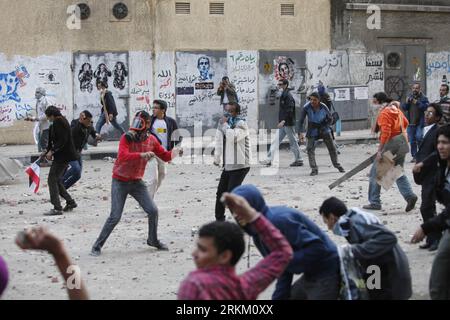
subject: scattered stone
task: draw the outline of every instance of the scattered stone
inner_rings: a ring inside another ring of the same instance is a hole
[[[58,283],[58,281],[59,281],[57,277],[52,277],[52,278],[51,282],[54,283]]]

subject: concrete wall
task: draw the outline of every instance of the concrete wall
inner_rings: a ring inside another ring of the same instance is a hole
[[[149,1],[139,0],[132,1],[128,0],[120,1],[127,4],[129,8],[129,16],[123,21],[117,22],[110,14],[112,5],[119,1],[113,0],[82,0],[78,1],[68,0],[18,0],[12,1],[0,0],[0,24],[2,28],[2,40],[0,44],[0,51],[6,55],[40,56],[57,52],[92,51],[131,51],[148,50],[152,47],[151,34],[152,30],[150,5]],[[67,7],[77,3],[86,3],[90,6],[91,14],[89,19],[81,21],[81,30],[72,30],[67,27],[70,16],[67,12]]]
[[[162,0],[156,2],[155,41],[156,51],[186,50],[208,49],[213,50],[251,50],[258,49],[277,50],[298,50],[302,49],[313,50],[325,49],[330,47],[330,22],[329,18],[330,6],[329,0],[234,0],[220,0],[226,4],[224,16],[209,15],[209,1],[201,0],[195,0],[185,1],[191,3],[191,15],[176,15],[174,1]],[[280,3],[295,3],[295,16],[280,16]]]
[[[420,1],[412,0],[395,1],[391,0],[378,0],[374,1],[362,0],[355,1],[341,0],[332,0],[331,5],[331,48],[336,49],[342,49],[351,48],[364,49],[370,52],[382,52],[385,44],[425,44],[428,52],[450,51],[450,44],[448,37],[450,30],[450,3],[445,0],[424,0]],[[368,19],[371,15],[361,6],[354,9],[346,9],[346,4],[355,2],[376,5],[387,9],[381,11],[381,29],[369,30],[367,26]]]

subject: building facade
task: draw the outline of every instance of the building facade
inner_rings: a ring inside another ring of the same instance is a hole
[[[22,120],[35,112],[34,90],[38,87],[45,87],[49,101],[59,107],[69,119],[77,117],[82,110],[89,109],[96,120],[101,111],[96,82],[100,79],[107,81],[116,101],[119,111],[119,122],[127,126],[133,114],[140,110],[150,110],[152,99],[165,99],[169,105],[168,115],[176,117],[181,126],[190,129],[200,126],[204,129],[214,128],[222,111],[216,91],[222,77],[226,74],[236,86],[243,111],[253,129],[274,128],[277,122],[278,103],[276,83],[281,78],[290,79],[290,87],[299,107],[304,103],[306,94],[322,83],[329,88],[344,121],[344,129],[368,128],[369,99],[372,94],[385,89],[387,76],[411,73],[408,67],[389,70],[385,66],[386,56],[395,62],[395,52],[406,57],[412,44],[417,47],[409,59],[421,68],[419,75],[429,90],[437,90],[436,86],[449,71],[448,59],[449,43],[444,36],[450,30],[445,1],[435,1],[421,10],[395,11],[387,1],[380,1],[382,29],[367,29],[367,22],[373,14],[367,12],[368,1],[308,0],[92,0],[73,2],[69,0],[18,0],[13,2],[1,0],[8,3],[0,13],[0,20],[5,36],[0,46],[0,143],[33,143],[33,124]],[[409,27],[418,21],[434,23],[434,27]],[[391,44],[405,46],[401,49],[388,51]],[[395,40],[400,32],[406,32],[401,43]]]

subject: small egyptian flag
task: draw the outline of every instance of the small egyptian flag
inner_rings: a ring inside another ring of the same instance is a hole
[[[40,182],[40,171],[39,160],[30,165],[25,171],[28,174],[29,178],[29,188],[35,193],[37,193],[39,188]]]

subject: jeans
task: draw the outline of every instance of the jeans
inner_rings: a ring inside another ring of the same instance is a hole
[[[370,204],[377,205],[381,205],[380,195],[381,191],[381,186],[377,183],[376,179],[377,175],[376,168],[376,162],[374,162],[371,169],[370,173],[369,184],[369,200]],[[406,201],[410,200],[415,195],[413,191],[409,181],[407,177],[404,174],[395,181],[401,194]]]
[[[338,274],[324,277],[314,280],[307,280],[305,276],[302,276],[292,285],[290,299],[293,300],[337,300],[339,295],[340,276],[341,275]]]
[[[70,188],[72,186],[81,178],[82,168],[82,162],[81,155],[79,160],[77,160],[69,162],[67,169],[64,174],[63,179],[62,177],[63,184],[66,190]]]
[[[101,232],[93,247],[95,250],[100,250],[103,246],[113,230],[120,220],[122,215],[127,196],[130,195],[134,198],[148,215],[148,242],[154,244],[158,242],[157,234],[158,214],[158,210],[155,204],[149,195],[147,188],[142,180],[124,182],[113,178],[112,180],[111,195],[111,212],[103,227]]]
[[[278,150],[281,143],[287,134],[289,140],[290,146],[290,150],[294,153],[295,161],[303,161],[301,155],[300,149],[299,147],[297,138],[295,134],[294,126],[285,126],[279,129],[278,129],[275,137],[271,145],[270,149],[268,153],[268,160],[273,161],[275,151]]]
[[[62,177],[67,167],[68,163],[64,162],[57,162],[53,161],[49,172],[48,179],[48,184],[50,195],[50,200],[55,210],[62,210],[61,202],[60,201],[60,196],[64,198],[67,203],[73,203],[74,201],[65,188],[62,181]]]
[[[102,113],[99,118],[95,128],[97,133],[100,133],[103,126],[104,126],[106,122],[105,115],[106,114]],[[112,126],[121,132],[122,135],[123,133],[124,135],[125,131],[120,125],[117,121],[117,119],[115,116],[110,122]]]
[[[49,129],[46,129],[39,133],[38,140],[38,152],[42,152],[42,151],[47,149],[48,145],[49,135]]]
[[[151,199],[154,199],[155,194],[161,185],[166,175],[166,166],[165,162],[157,157],[156,157],[149,161],[146,171],[148,175],[147,182],[148,180],[148,189]]]
[[[339,162],[338,161],[337,150],[333,139],[331,133],[330,133],[323,136],[323,140],[328,150],[332,163],[335,168],[337,168],[341,166]],[[316,142],[317,138],[311,137],[310,136],[307,140],[307,152],[310,166],[313,171],[317,171],[318,167],[315,158],[315,154]]]
[[[407,129],[408,139],[410,143],[411,149],[411,154],[413,158],[415,158],[418,150],[418,146],[419,146],[423,138],[423,127],[419,125],[409,125]]]
[[[224,192],[230,192],[236,187],[241,185],[246,176],[250,169],[251,168],[245,168],[237,170],[229,171],[223,171],[221,175],[216,195],[215,216],[217,221],[225,221],[225,208],[220,200]]]
[[[433,262],[430,278],[429,288],[430,292],[430,296],[432,300],[450,300],[450,231],[448,228],[444,233],[444,234],[439,244],[438,250]]]
[[[403,168],[405,160],[405,156],[408,152],[408,144],[406,140],[402,134],[399,134],[387,142],[383,148],[383,152],[391,151],[393,155],[396,156],[394,160],[396,166],[399,165]],[[369,195],[368,195],[370,204],[377,205],[381,205],[380,195],[381,187],[376,181],[377,174],[376,169],[377,162],[375,160],[370,171],[369,186]],[[407,177],[404,174],[396,180],[396,183],[400,192],[405,200],[407,201],[415,196],[411,186]]]

